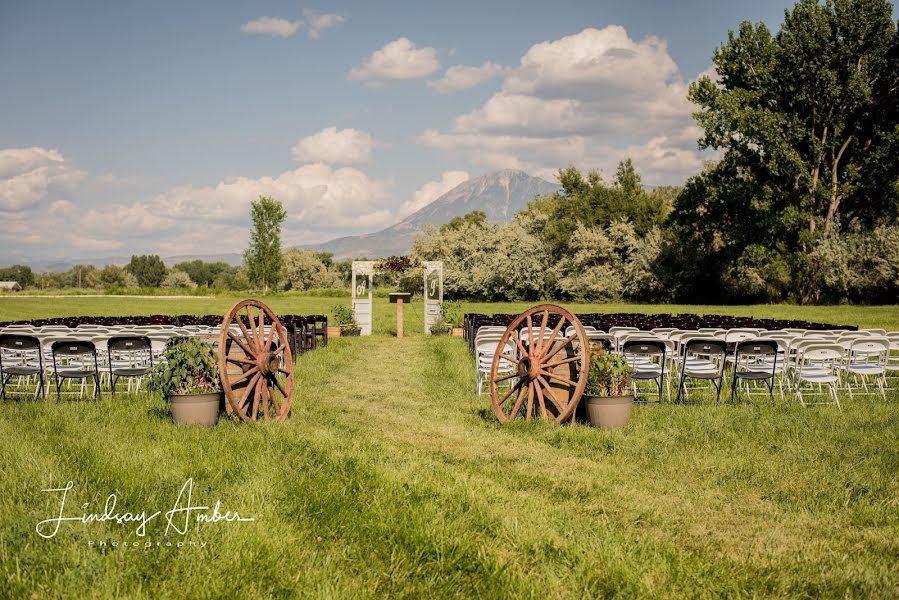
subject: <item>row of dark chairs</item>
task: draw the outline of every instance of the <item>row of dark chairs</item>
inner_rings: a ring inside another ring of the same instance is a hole
[[[180,327],[195,325],[214,327],[221,325],[222,319],[221,315],[152,315],[150,316],[85,316],[27,320],[0,322],[0,329],[9,325],[31,325],[35,327],[62,325],[73,329],[84,324],[92,324],[108,326],[127,325],[170,325]],[[326,315],[295,315],[287,314],[278,317],[288,332],[291,350],[294,356],[328,344],[328,319]]]

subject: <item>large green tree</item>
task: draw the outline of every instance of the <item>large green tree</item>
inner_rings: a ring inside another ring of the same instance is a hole
[[[159,287],[166,273],[166,268],[161,258],[157,255],[133,255],[126,268],[137,280],[140,287]]]
[[[8,267],[0,268],[0,281],[16,281],[24,288],[33,284],[35,280],[33,271],[30,267],[23,265],[15,265]]]
[[[224,274],[236,272],[236,268],[224,262],[208,262],[198,259],[191,261],[186,261],[173,265],[172,269],[182,271],[188,274],[191,280],[199,286],[211,286],[215,280]]]
[[[262,288],[267,292],[269,288],[277,286],[281,278],[283,263],[281,247],[281,227],[286,216],[286,212],[281,203],[273,198],[260,196],[258,200],[253,202],[251,206],[251,214],[253,225],[249,246],[244,253],[244,258],[249,278],[251,283]]]
[[[781,262],[798,274],[817,240],[834,232],[840,224],[867,228],[894,222],[899,211],[899,48],[891,4],[883,0],[803,0],[787,11],[781,31],[773,36],[764,24],[743,23],[712,56],[719,79],[702,77],[690,87],[689,97],[702,109],[694,115],[704,132],[699,146],[722,151],[721,159],[712,169],[689,182],[677,203],[673,221],[713,256],[720,270],[736,264]],[[788,287],[800,285],[801,277],[781,277]],[[793,290],[801,300],[808,291]]]
[[[560,170],[558,176],[562,189],[557,193],[538,198],[530,204],[528,210],[533,217],[540,212],[547,218],[534,221],[542,223],[539,230],[531,231],[546,244],[556,259],[571,256],[570,241],[581,226],[589,228],[605,228],[616,222],[627,221],[633,225],[638,234],[642,235],[663,223],[671,209],[671,188],[662,188],[657,192],[647,192],[630,158],[619,163],[612,184],[606,183],[597,171],[591,171],[585,175],[573,167]]]

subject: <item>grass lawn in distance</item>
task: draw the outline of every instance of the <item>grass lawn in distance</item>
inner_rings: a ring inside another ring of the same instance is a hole
[[[246,425],[225,420],[212,430],[173,427],[162,399],[144,395],[104,395],[100,401],[5,401],[0,411],[0,597],[413,597],[546,597],[645,596],[897,597],[899,590],[899,397],[844,399],[842,412],[832,405],[803,409],[792,401],[755,399],[752,403],[638,406],[627,429],[613,432],[538,422],[500,426],[489,410],[487,397],[474,395],[473,364],[463,339],[377,336],[338,340],[297,360],[296,401],[287,423]],[[117,493],[119,510],[169,510],[186,478],[193,478],[196,502],[221,504],[254,522],[195,525],[183,539],[206,547],[90,547],[90,540],[164,541],[162,515],[149,525],[146,538],[135,537],[134,524],[64,523],[54,539],[40,539],[34,525],[59,507],[42,489],[75,483],[66,509],[76,515],[84,501],[100,513],[109,493]],[[0,298],[0,319],[84,314],[223,313],[234,298],[173,300],[20,298],[14,302]],[[896,307],[654,307],[574,305],[576,311],[710,312],[792,317],[899,329]],[[267,298],[277,312],[324,312],[335,300],[310,298]],[[388,333],[393,312],[376,303],[375,332]],[[513,313],[525,305],[467,304],[466,310]]]

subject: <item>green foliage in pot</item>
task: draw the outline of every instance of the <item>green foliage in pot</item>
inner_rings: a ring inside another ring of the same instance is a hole
[[[204,343],[195,339],[183,338],[176,343],[168,347],[164,353],[165,360],[156,365],[148,374],[147,387],[150,391],[160,392],[165,396],[191,394],[217,393],[221,391],[221,386],[216,352],[212,344]]]
[[[585,393],[590,396],[604,397],[623,396],[629,394],[629,387],[632,370],[623,355],[608,352],[601,346],[592,348],[590,358],[591,364]]]
[[[343,304],[336,304],[331,307],[331,314],[333,315],[336,325],[339,326],[354,324],[354,316],[352,308]]]
[[[461,302],[457,301],[446,301],[442,303],[441,313],[444,320],[453,327],[461,327],[464,314]]]
[[[448,334],[452,328],[450,323],[440,317],[435,323],[431,325],[430,330],[431,334]]]
[[[340,328],[342,336],[354,336],[360,334],[361,328],[355,320],[352,308],[342,304],[336,304],[331,307],[331,312],[334,318],[336,325]]]

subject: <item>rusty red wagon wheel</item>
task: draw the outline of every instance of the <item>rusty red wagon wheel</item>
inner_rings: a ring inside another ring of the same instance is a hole
[[[218,341],[219,355],[219,368],[228,414],[237,414],[243,421],[256,420],[261,414],[265,420],[272,419],[281,422],[287,417],[292,403],[294,378],[292,355],[286,331],[274,313],[264,304],[258,300],[248,299],[236,303],[224,317]]]
[[[589,342],[582,325],[574,314],[559,306],[545,304],[536,306],[519,315],[507,328],[499,343],[493,359],[490,375],[490,391],[493,410],[501,423],[513,422],[521,413],[528,421],[535,415],[561,423],[571,419],[586,387],[590,361]],[[566,327],[573,327],[573,334],[565,336]],[[508,381],[508,387],[499,388]],[[518,333],[523,324],[525,329]]]

